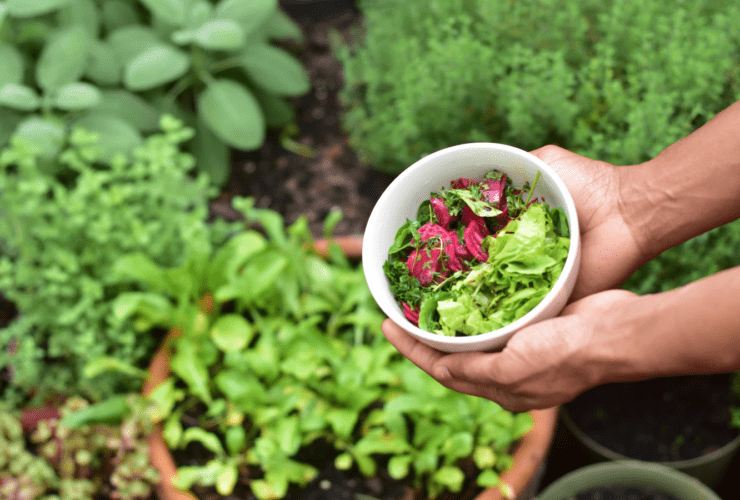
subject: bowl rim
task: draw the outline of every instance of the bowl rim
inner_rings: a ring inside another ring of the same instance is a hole
[[[490,142],[474,142],[455,145],[437,151],[421,158],[408,167],[396,177],[380,196],[373,209],[367,223],[363,240],[363,268],[369,288],[378,305],[388,317],[410,333],[433,344],[443,344],[472,347],[478,344],[489,344],[493,341],[509,335],[531,323],[537,315],[557,298],[562,289],[566,286],[570,275],[579,271],[575,267],[579,262],[580,242],[580,230],[575,202],[565,184],[555,170],[540,159],[525,150],[509,145]],[[379,291],[379,280],[375,276],[380,271],[387,287],[387,278],[382,269],[372,269],[368,264],[368,255],[380,251],[386,253],[383,263],[387,260],[387,250],[380,250],[372,245],[373,238],[367,234],[377,228],[383,216],[379,209],[388,203],[388,198],[395,196],[396,189],[418,170],[442,156],[472,151],[486,153],[503,152],[522,158],[534,164],[549,183],[553,184],[564,200],[570,235],[568,254],[563,270],[551,289],[535,307],[516,321],[494,331],[470,336],[444,336],[423,330],[406,319],[396,302],[397,310],[389,310],[387,305],[377,298]]]

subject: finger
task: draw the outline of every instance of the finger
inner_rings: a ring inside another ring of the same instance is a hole
[[[469,352],[467,353],[451,354],[439,359],[433,369],[433,373],[436,378],[442,380],[450,378],[460,381],[478,385],[482,384],[487,385],[496,383],[493,376],[495,371],[495,365],[498,353]]]
[[[433,376],[432,370],[435,362],[444,356],[444,353],[437,350],[418,341],[402,328],[390,319],[386,319],[383,323],[381,328],[383,333],[389,342],[404,356],[424,371]]]

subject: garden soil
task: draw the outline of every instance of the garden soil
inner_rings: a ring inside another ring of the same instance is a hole
[[[320,238],[324,219],[331,210],[341,210],[343,218],[335,229],[335,235],[361,235],[374,204],[393,178],[362,163],[349,145],[341,120],[341,105],[338,94],[343,85],[342,65],[333,57],[329,42],[329,31],[334,30],[348,38],[351,27],[360,25],[360,16],[351,1],[324,0],[307,2],[312,8],[288,11],[303,29],[306,38],[303,42],[282,45],[301,60],[311,79],[311,90],[307,95],[290,100],[296,112],[297,133],[290,138],[314,154],[307,156],[290,151],[281,145],[280,131],[268,132],[268,138],[259,150],[251,152],[234,152],[230,178],[220,197],[211,204],[212,214],[231,219],[239,216],[231,208],[231,199],[235,196],[253,196],[257,207],[271,209],[281,213],[289,225],[300,216],[307,216],[313,235]]]

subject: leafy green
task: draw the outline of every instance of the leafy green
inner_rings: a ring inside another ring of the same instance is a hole
[[[119,155],[107,166],[99,161],[101,153],[96,135],[77,128],[66,143],[61,134],[46,158],[34,143],[17,136],[0,155],[0,293],[17,306],[20,316],[0,332],[0,365],[13,374],[2,396],[41,403],[50,396],[80,394],[97,401],[119,390],[137,390],[142,383],[135,370],[98,370],[93,379],[85,376],[87,365],[101,358],[114,358],[121,365],[144,368],[157,344],[156,336],[138,334],[131,323],[114,321],[112,298],[132,289],[120,286],[113,273],[113,263],[128,253],[140,252],[156,263],[184,261],[186,242],[193,229],[205,223],[208,193],[206,178],[192,179],[193,157],[179,151],[179,145],[192,134],[181,123],[165,117],[161,123],[163,132],[149,136],[130,156]],[[161,311],[162,303],[145,302]],[[39,126],[53,126],[44,121]]]
[[[487,263],[473,267],[468,275],[450,287],[451,298],[438,302],[439,326],[431,330],[452,337],[459,332],[468,335],[491,331],[511,323],[520,318],[532,309],[547,295],[562,271],[569,248],[569,239],[556,234],[552,220],[547,210],[539,204],[534,204],[522,214],[521,218],[513,221],[494,238],[487,237],[489,258]]]
[[[229,225],[223,242],[209,234],[211,228],[188,239],[188,258],[177,267],[156,263],[143,256],[124,255],[115,267],[119,281],[136,281],[143,290],[119,296],[114,310],[121,321],[130,320],[146,329],[158,326],[180,332],[168,342],[173,352],[172,375],[152,392],[155,411],[169,445],[177,450],[196,440],[213,454],[201,463],[180,466],[174,483],[185,489],[198,485],[215,487],[223,495],[231,494],[235,484],[234,473],[247,467],[260,472],[248,482],[253,494],[261,499],[281,498],[292,484],[305,485],[319,472],[301,457],[311,456],[311,445],[328,446],[338,468],[356,467],[370,477],[387,464],[397,478],[411,476],[432,496],[459,486],[459,458],[472,455],[475,446],[491,449],[496,456],[510,456],[511,447],[532,424],[529,413],[515,416],[490,401],[465,395],[443,388],[397,352],[384,338],[379,328],[384,318],[369,292],[361,268],[348,260],[331,240],[326,259],[311,251],[312,239],[304,218],[286,228],[280,214],[254,207],[254,200],[237,198],[233,205],[245,215],[245,222]],[[486,463],[480,470],[498,474],[509,463]],[[339,215],[333,214],[324,225],[329,238]],[[151,308],[148,303],[172,304],[169,308]]]

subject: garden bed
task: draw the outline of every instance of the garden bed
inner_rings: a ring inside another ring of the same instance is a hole
[[[344,217],[335,230],[336,235],[358,235],[364,232],[365,224],[376,201],[393,178],[362,163],[349,145],[341,124],[341,105],[338,94],[343,84],[342,66],[332,55],[328,33],[333,29],[348,37],[351,27],[360,23],[360,15],[351,2],[322,2],[328,7],[322,8],[319,2],[314,2],[314,9],[296,9],[295,15],[305,34],[304,43],[283,45],[300,59],[311,79],[311,90],[307,95],[290,100],[295,109],[298,131],[292,140],[316,154],[312,158],[287,150],[281,145],[280,132],[271,131],[260,149],[253,152],[234,152],[231,176],[220,197],[211,204],[213,214],[228,218],[237,217],[230,205],[230,199],[236,195],[254,197],[258,208],[269,208],[281,213],[289,224],[302,215],[307,216],[314,236],[320,236],[323,221],[331,209],[340,209]]]

